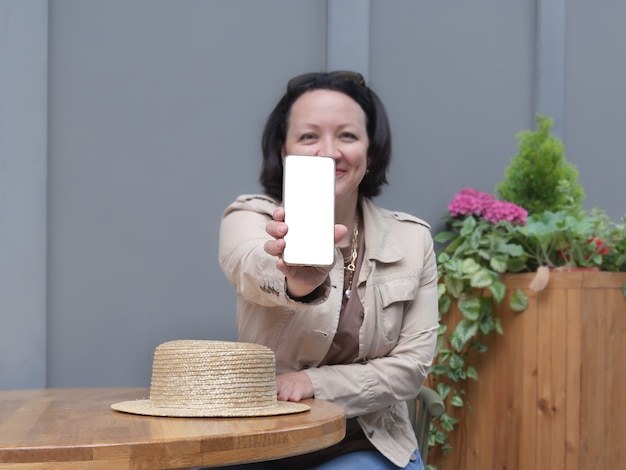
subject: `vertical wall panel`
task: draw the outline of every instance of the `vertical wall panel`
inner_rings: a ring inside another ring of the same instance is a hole
[[[327,70],[353,70],[358,71],[367,79],[369,75],[369,65],[370,51],[369,47],[370,31],[370,0],[328,0],[327,31]]]
[[[565,120],[564,136],[566,155],[579,168],[581,181],[586,191],[586,206],[604,208],[614,219],[619,218],[626,214],[626,191],[623,186],[626,173],[626,148],[624,136],[626,127],[626,60],[623,55],[626,48],[626,2],[606,0],[595,2],[580,0],[568,0],[566,21]]]
[[[551,131],[559,138],[563,139],[565,88],[565,49],[566,33],[565,29],[566,11],[566,0],[537,0],[537,43],[536,112],[554,118],[554,125]]]
[[[47,72],[47,32],[48,0],[1,0],[0,5],[0,389],[44,387],[46,383],[46,164]]]

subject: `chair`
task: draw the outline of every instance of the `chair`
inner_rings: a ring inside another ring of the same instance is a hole
[[[421,456],[425,465],[427,462],[429,433],[431,420],[440,416],[444,413],[445,409],[444,402],[436,391],[427,387],[423,386],[414,400],[409,400],[407,403],[409,410],[409,416],[415,432]]]

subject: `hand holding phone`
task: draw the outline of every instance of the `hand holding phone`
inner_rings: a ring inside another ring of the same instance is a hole
[[[329,157],[292,155],[287,155],[284,160],[283,202],[285,211],[285,222],[289,228],[285,238],[285,246],[283,257],[285,263],[291,265],[316,266],[331,266],[334,261],[334,223],[335,173],[335,160]]]

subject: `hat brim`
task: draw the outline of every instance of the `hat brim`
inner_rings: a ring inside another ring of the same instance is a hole
[[[153,401],[149,400],[135,400],[116,403],[110,406],[114,410],[127,413],[149,416],[168,417],[256,417],[282,415],[298,413],[310,410],[310,406],[300,403],[278,401],[273,405],[265,407],[258,407],[211,409],[202,409],[167,407],[154,406]]]

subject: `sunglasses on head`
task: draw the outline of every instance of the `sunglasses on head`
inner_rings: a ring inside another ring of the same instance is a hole
[[[350,81],[354,82],[360,86],[365,86],[365,81],[363,77],[360,73],[351,71],[336,71],[324,73],[325,72],[318,73],[316,72],[303,74],[290,79],[287,85],[287,92],[288,94],[295,89],[301,87],[311,84],[320,78],[325,77]]]

